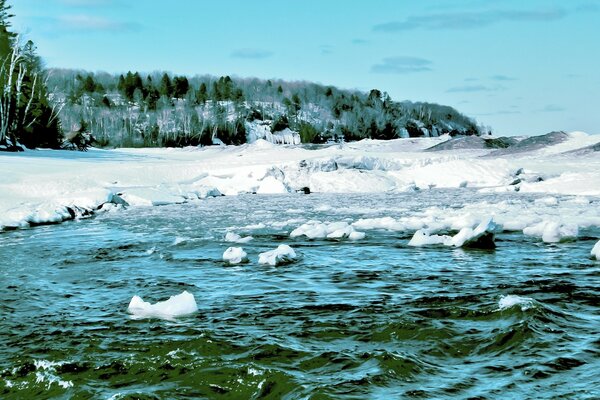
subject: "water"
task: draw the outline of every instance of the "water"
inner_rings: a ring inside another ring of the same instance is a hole
[[[184,205],[129,209],[124,212],[107,213],[91,219],[0,234],[0,398],[197,398],[268,399],[515,398],[559,398],[590,399],[600,397],[600,319],[599,315],[600,263],[591,260],[588,253],[600,234],[597,228],[580,230],[579,241],[550,245],[518,233],[499,233],[496,251],[406,247],[413,232],[367,231],[367,238],[360,242],[290,239],[288,233],[307,219],[354,221],[362,217],[408,215],[431,205],[441,205],[457,211],[464,202],[492,202],[504,199],[462,190],[386,195],[311,195],[222,197]],[[127,312],[128,301],[136,294],[153,303],[185,290],[195,295],[199,310],[196,314],[171,321],[153,319],[133,320]],[[256,238],[243,246],[252,262],[241,266],[227,266],[220,258],[229,244],[221,240],[230,226]],[[282,243],[291,244],[303,258],[291,265],[272,267],[257,265],[258,254]],[[519,296],[524,302],[500,310],[499,301],[505,295]],[[518,202],[530,202],[534,199],[521,195]]]

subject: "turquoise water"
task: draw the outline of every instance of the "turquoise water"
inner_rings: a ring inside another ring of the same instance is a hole
[[[504,198],[471,192],[442,190],[392,195],[310,195],[221,197],[183,205],[131,209],[103,214],[96,218],[0,234],[0,398],[133,398],[316,399],[469,398],[477,399],[538,398],[592,399],[600,397],[600,263],[591,260],[588,253],[600,236],[598,228],[581,229],[577,241],[550,245],[517,232],[499,233],[496,250],[466,250],[443,247],[411,248],[406,245],[413,232],[367,231],[367,238],[359,242],[289,239],[289,232],[308,219],[353,221],[365,217],[409,215],[433,204],[458,209],[466,202],[498,201]],[[153,303],[185,290],[195,294],[199,312],[170,321],[155,319],[135,320],[126,312],[130,298],[136,294]],[[232,244],[223,242],[227,227],[252,235],[254,240],[244,245],[251,263],[232,267],[220,261],[224,250]],[[301,257],[296,263],[277,267],[257,265],[258,254],[283,243],[291,245]],[[506,294],[532,299],[500,311],[498,301]],[[325,203],[333,209],[316,211]],[[519,201],[534,201],[523,195]]]

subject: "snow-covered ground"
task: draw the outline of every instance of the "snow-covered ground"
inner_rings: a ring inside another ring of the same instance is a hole
[[[179,203],[201,199],[208,196],[235,195],[244,193],[279,194],[309,188],[311,192],[363,193],[426,190],[438,188],[474,188],[487,192],[524,192],[547,193],[540,206],[551,206],[558,200],[549,194],[571,195],[574,208],[586,213],[591,225],[600,224],[600,210],[596,209],[598,202],[590,202],[588,198],[600,196],[600,152],[596,150],[600,136],[575,132],[559,143],[550,142],[533,150],[512,152],[493,149],[457,149],[437,151],[424,151],[435,145],[451,139],[447,137],[384,141],[372,140],[326,146],[280,146],[261,140],[242,146],[216,146],[201,148],[91,150],[87,152],[36,150],[18,154],[0,153],[0,230],[61,221],[126,205],[141,206]],[[573,234],[574,228],[564,225],[567,221],[553,221],[554,225],[538,225],[545,221],[531,220],[504,229],[527,229],[532,234],[560,240]],[[358,229],[368,229],[369,221],[359,222],[353,226]],[[344,235],[352,234],[353,227],[345,227]],[[391,225],[398,221],[380,221]]]

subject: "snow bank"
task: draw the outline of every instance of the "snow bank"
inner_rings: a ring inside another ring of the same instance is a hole
[[[134,318],[151,318],[172,319],[176,317],[191,314],[198,310],[194,296],[190,293],[185,291],[180,294],[171,297],[167,300],[153,304],[144,301],[137,295],[132,298],[128,307],[128,312],[132,314]]]
[[[600,260],[600,241],[598,241],[593,248],[591,252],[591,256],[596,258],[596,260]]]
[[[19,154],[0,153],[0,229],[16,228],[45,223],[53,223],[95,213],[103,204],[120,201],[134,206],[173,204],[215,196],[248,193],[285,193],[308,187],[311,192],[340,193],[377,193],[439,188],[475,189],[492,192],[517,192],[600,196],[600,159],[597,152],[571,153],[567,150],[599,142],[600,136],[577,134],[569,135],[563,142],[532,151],[491,156],[489,150],[458,149],[439,152],[423,152],[426,148],[441,142],[440,138],[381,140],[369,140],[333,146],[277,146],[257,137],[267,134],[268,125],[256,122],[256,143],[240,146],[208,146],[204,148],[162,149],[122,149],[106,150],[90,149],[87,153],[46,150],[28,150]],[[433,227],[428,224],[410,225],[403,226],[388,224],[377,229],[406,230]],[[562,198],[557,205],[552,198],[548,197],[535,204],[544,210],[563,207]],[[352,227],[361,230],[361,222],[357,221]],[[285,132],[294,143],[293,133]],[[515,171],[528,171],[518,175]]]
[[[474,228],[466,227],[462,228],[455,236],[439,235],[431,235],[428,231],[423,229],[416,231],[408,244],[409,246],[418,247],[430,245],[441,245],[457,247],[464,247],[490,249],[495,247],[494,239],[497,226],[490,217]]]
[[[252,236],[241,237],[240,235],[233,232],[227,232],[224,239],[226,242],[239,243],[247,243],[252,240],[254,240]]]
[[[309,221],[295,229],[290,233],[290,237],[293,238],[304,236],[310,239],[321,239],[325,238],[330,239],[339,239],[348,238],[351,240],[362,240],[366,235],[362,232],[355,231],[354,227],[345,222],[341,222],[323,223],[319,221]]]
[[[293,262],[297,259],[297,254],[290,246],[286,245],[279,245],[277,249],[259,254],[259,264],[275,266]]]
[[[130,205],[135,206],[154,206],[185,203],[185,198],[171,193],[167,190],[163,190],[155,188],[131,188],[133,189],[128,189],[122,193],[121,197]]]
[[[562,223],[554,221],[543,221],[532,226],[527,227],[522,231],[526,235],[541,238],[543,242],[550,243],[557,243],[576,239],[578,235],[578,227],[576,224]]]
[[[533,299],[525,297],[521,297],[516,295],[507,295],[501,297],[498,303],[499,311],[505,310],[515,306],[519,305],[522,311],[526,311],[528,309],[533,307],[534,303]]]
[[[247,254],[241,247],[230,247],[223,253],[223,260],[228,263],[234,265],[232,264],[237,264],[244,263],[248,261]]]

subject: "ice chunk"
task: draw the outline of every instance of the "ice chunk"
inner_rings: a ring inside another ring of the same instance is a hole
[[[268,176],[262,180],[256,192],[259,194],[285,194],[289,192],[287,188],[284,183],[272,176]]]
[[[451,240],[451,237],[444,235],[431,235],[425,230],[421,229],[417,230],[411,239],[408,244],[409,246],[418,247],[429,245],[435,245],[444,244]]]
[[[364,239],[366,236],[366,234],[364,232],[354,231],[349,234],[348,239],[352,241],[355,241]]]
[[[555,206],[559,204],[558,199],[555,197],[549,196],[551,197],[547,197],[536,199],[533,204],[540,205]]]
[[[556,243],[576,239],[578,235],[578,226],[575,224],[564,224],[554,221],[543,221],[539,223],[523,229],[523,234],[530,236],[540,237],[544,243]]]
[[[248,261],[247,254],[241,247],[230,247],[223,253],[223,260],[231,264],[238,264],[243,263]]]
[[[368,230],[373,229],[384,229],[394,231],[401,231],[405,229],[405,225],[401,223],[393,218],[389,217],[382,217],[380,218],[374,218],[360,219],[352,224],[356,228]]]
[[[458,234],[452,237],[451,244],[456,247],[465,247],[478,248],[491,249],[495,248],[495,231],[498,227],[491,218],[481,222],[475,229],[472,229],[467,227],[460,230]]]
[[[233,232],[227,232],[224,239],[226,242],[241,243],[246,243],[254,239],[252,236],[241,237],[240,235]]]
[[[600,241],[598,241],[593,248],[591,252],[591,256],[596,258],[596,260],[600,260]]]
[[[259,254],[259,264],[266,264],[270,265],[275,266],[292,262],[297,259],[297,254],[290,246],[282,244],[283,245],[279,245],[277,249]]]
[[[428,231],[422,229],[415,232],[412,238],[407,245],[418,247],[429,245],[435,245],[442,244],[446,246],[490,249],[495,248],[495,232],[497,226],[490,217],[473,229],[468,227],[462,228],[455,236],[439,235],[430,235]]]
[[[533,306],[533,299],[525,297],[521,297],[516,295],[507,295],[501,297],[498,303],[499,309],[501,311],[510,308],[519,304],[522,311],[525,311]]]
[[[293,238],[301,236],[305,236],[310,239],[323,239],[321,238],[336,239],[349,238],[352,233],[356,232],[354,228],[346,222],[342,222],[322,223],[318,221],[310,221],[294,229],[289,236]]]
[[[132,314],[134,318],[151,318],[172,319],[176,317],[191,314],[198,310],[194,295],[186,291],[185,291],[180,294],[171,297],[167,300],[153,304],[143,301],[142,298],[136,295],[131,300],[128,307],[128,312]]]

